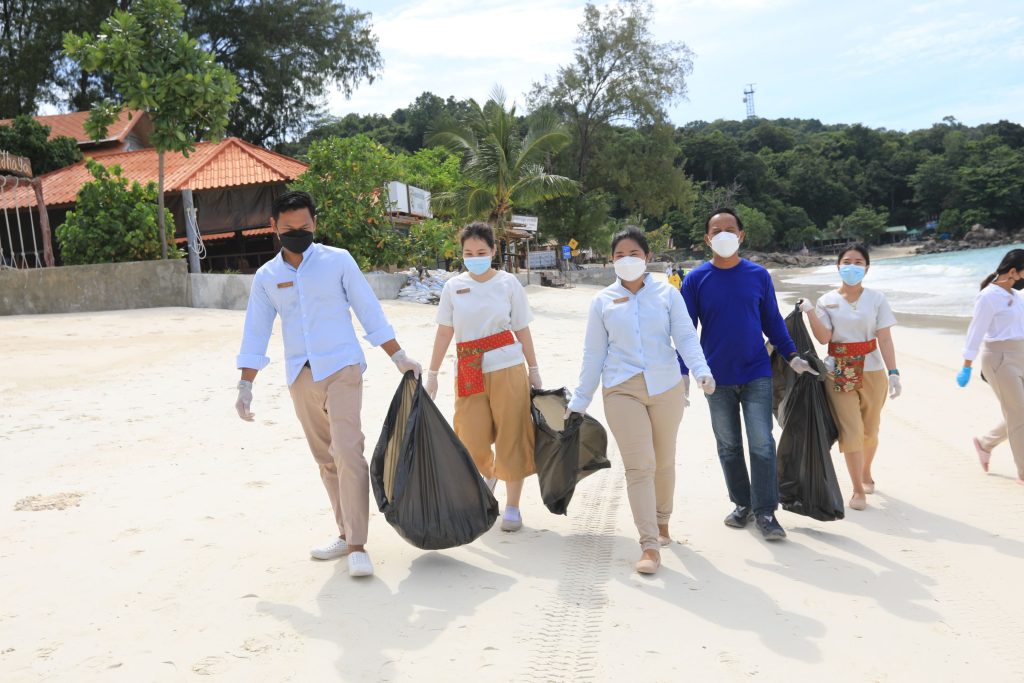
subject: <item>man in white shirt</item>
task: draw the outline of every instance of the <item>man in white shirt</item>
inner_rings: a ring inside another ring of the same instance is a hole
[[[401,349],[377,299],[352,256],[346,250],[312,243],[316,227],[316,206],[308,193],[292,191],[282,195],[273,202],[271,223],[283,246],[282,251],[258,270],[253,280],[237,367],[242,371],[236,408],[241,419],[252,422],[252,381],[269,362],[266,353],[275,317],[280,314],[285,356],[286,376],[293,403],[329,497],[339,531],[339,537],[310,552],[314,559],[329,560],[348,555],[349,576],[371,576],[374,568],[365,548],[369,510],[369,476],[360,421],[362,374],[367,364],[352,324],[350,309],[357,315],[370,345],[382,347],[402,373],[411,371],[418,377],[422,368]]]

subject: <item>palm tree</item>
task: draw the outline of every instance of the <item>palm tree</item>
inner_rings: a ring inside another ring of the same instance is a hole
[[[436,195],[432,200],[441,208],[448,208],[468,220],[485,218],[501,236],[508,224],[513,209],[533,205],[541,201],[576,194],[580,185],[570,178],[545,173],[543,162],[570,143],[570,136],[561,129],[554,115],[538,114],[524,137],[520,137],[514,105],[506,109],[505,92],[497,86],[482,108],[475,100],[470,100],[470,112],[458,122],[436,128],[427,144],[438,144],[461,156],[464,185],[453,191]]]

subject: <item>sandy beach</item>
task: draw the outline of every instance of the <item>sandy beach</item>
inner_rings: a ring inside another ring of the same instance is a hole
[[[472,545],[444,552],[423,552],[405,543],[374,509],[368,547],[377,568],[372,580],[350,580],[344,562],[312,562],[307,550],[331,538],[330,507],[287,395],[278,334],[270,343],[272,362],[255,383],[254,425],[239,420],[233,407],[242,312],[183,309],[154,309],[106,313],[0,318],[4,352],[0,385],[0,681],[18,681],[890,681],[1024,681],[1024,592],[1024,499],[1007,446],[997,450],[987,477],[976,463],[970,438],[992,426],[999,410],[991,390],[979,380],[960,390],[953,381],[964,330],[903,326],[894,332],[905,395],[885,406],[871,507],[832,524],[780,512],[789,540],[769,546],[754,529],[736,531],[721,524],[730,509],[704,399],[696,395],[682,422],[677,458],[676,508],[661,571],[650,580],[631,572],[639,553],[617,450],[610,453],[614,466],[582,483],[566,517],[554,517],[542,506],[534,479],[526,483],[523,532],[505,535],[496,527]],[[574,386],[588,303],[597,288],[547,289],[529,287],[541,371],[547,387]],[[369,456],[400,375],[380,350],[369,349],[362,417]],[[391,301],[384,308],[412,356],[426,363],[433,340],[434,307]],[[450,418],[453,402],[449,363],[445,365],[437,404]],[[847,498],[850,484],[837,449],[834,458]],[[591,413],[605,421],[599,400]]]

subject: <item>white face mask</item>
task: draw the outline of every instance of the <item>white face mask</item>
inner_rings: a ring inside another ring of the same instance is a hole
[[[729,232],[722,232],[715,235],[711,240],[711,248],[717,255],[723,258],[728,258],[736,254],[739,248],[739,238],[736,234]]]
[[[640,278],[645,274],[647,265],[646,260],[638,257],[627,256],[620,258],[614,262],[614,269],[618,277],[625,282],[634,281]]]

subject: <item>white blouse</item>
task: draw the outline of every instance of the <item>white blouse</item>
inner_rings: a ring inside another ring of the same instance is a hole
[[[973,317],[969,327],[963,354],[964,359],[972,361],[977,357],[982,341],[999,341],[1024,340],[1024,299],[1015,292],[1006,290],[998,285],[990,284],[979,293],[975,300]]]
[[[832,342],[863,342],[877,338],[877,331],[895,326],[897,321],[883,293],[877,290],[865,288],[856,302],[852,305],[835,289],[819,298],[815,310],[819,319],[832,333]],[[885,366],[880,349],[876,348],[865,360],[864,371],[884,370]]]

